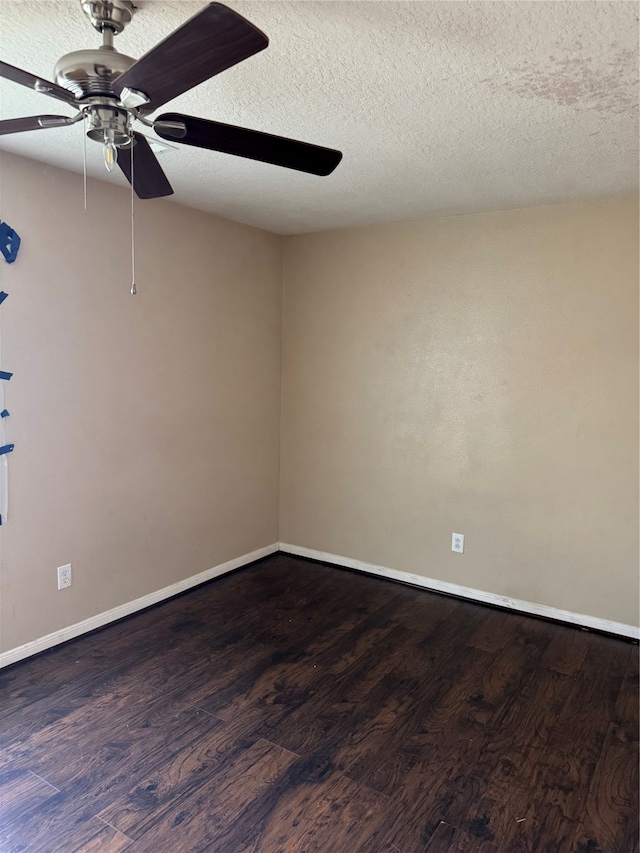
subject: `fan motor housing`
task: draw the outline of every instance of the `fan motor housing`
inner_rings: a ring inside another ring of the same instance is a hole
[[[72,92],[79,98],[95,95],[113,95],[112,88],[113,81],[134,64],[136,60],[105,46],[95,49],[89,49],[71,52],[61,57],[56,64],[54,71],[56,83]]]

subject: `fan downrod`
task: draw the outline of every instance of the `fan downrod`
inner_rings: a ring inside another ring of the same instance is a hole
[[[116,34],[120,34],[132,19],[135,8],[132,0],[80,0],[82,9],[94,28],[103,34],[107,29]]]

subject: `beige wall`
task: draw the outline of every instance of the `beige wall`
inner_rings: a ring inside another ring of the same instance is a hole
[[[15,374],[4,390],[11,415],[8,438],[17,444],[10,460],[9,522],[2,528],[1,646],[3,651],[158,589],[277,540],[281,329],[281,237],[165,202],[140,202],[137,206],[137,297],[130,297],[129,192],[103,182],[89,181],[89,210],[83,211],[82,177],[10,155],[2,155],[1,215],[23,238],[18,261],[10,267],[0,258],[2,286],[11,295],[1,308],[3,368]],[[57,592],[56,566],[73,563],[73,586]]]
[[[280,540],[551,606],[638,624],[638,217],[634,200],[615,200],[398,224],[285,238],[284,313],[281,306],[282,238],[166,202],[137,203],[137,298],[129,296],[129,194],[121,188],[90,180],[88,212],[82,210],[82,179],[62,170],[2,154],[1,214],[24,238],[17,264],[0,263],[1,285],[11,295],[1,308],[2,367],[16,374],[4,387],[10,419],[10,516],[1,533],[0,649],[8,650],[278,540],[278,460],[282,446]],[[56,591],[56,565],[73,562],[72,589]],[[451,531],[467,535],[464,556],[450,553]],[[284,322],[282,428],[280,437],[281,318]]]
[[[630,624],[638,622],[638,203],[630,198],[379,226],[285,238],[285,252],[281,506],[281,540],[462,585]],[[450,552],[452,530],[466,534],[464,555]]]

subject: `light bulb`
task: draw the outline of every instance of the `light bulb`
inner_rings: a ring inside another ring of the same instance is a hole
[[[104,162],[108,171],[112,172],[117,162],[117,149],[111,134],[106,131],[105,132],[103,151]]]

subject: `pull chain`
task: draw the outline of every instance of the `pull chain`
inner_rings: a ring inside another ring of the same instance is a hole
[[[132,274],[131,295],[136,295],[137,291],[135,281],[135,231],[134,208],[134,163],[135,137],[133,137],[133,143],[131,149],[131,264]]]
[[[87,206],[87,171],[86,142],[87,138],[86,131],[86,114],[85,114],[82,121],[83,143],[83,178],[84,200],[84,209],[86,212]]]

